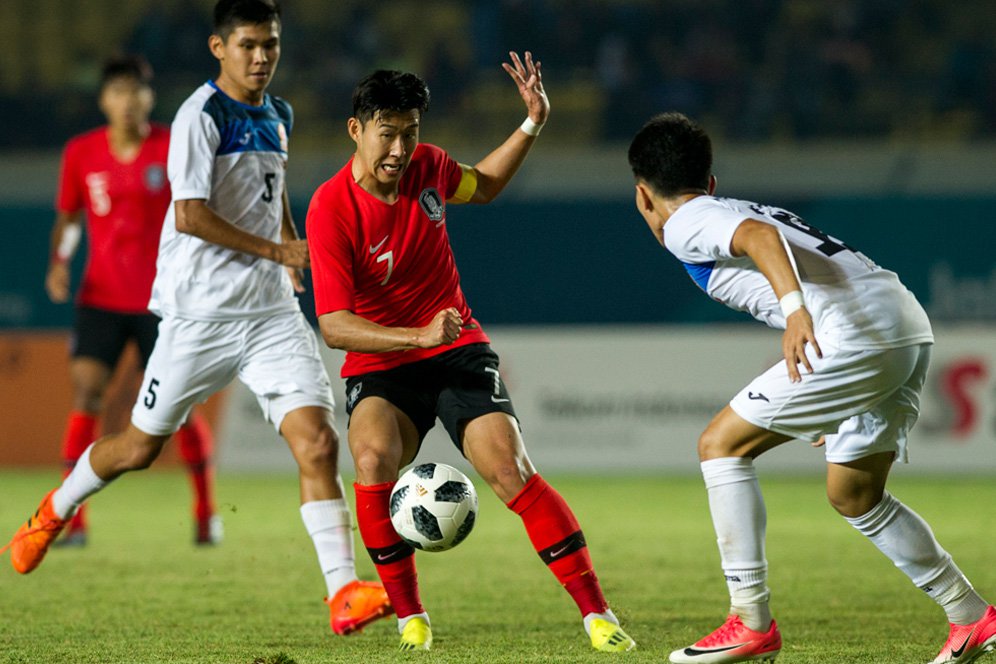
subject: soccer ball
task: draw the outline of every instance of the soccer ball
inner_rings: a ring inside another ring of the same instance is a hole
[[[478,508],[478,499],[474,486],[464,474],[449,465],[438,463],[426,463],[411,468],[402,475],[394,486],[390,498],[390,517],[396,532],[411,546],[422,550],[436,552],[451,549],[464,540],[473,528]]]

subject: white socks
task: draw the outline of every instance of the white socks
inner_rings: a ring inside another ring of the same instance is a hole
[[[920,588],[939,604],[947,613],[949,622],[959,625],[966,625],[980,620],[988,605],[974,590],[966,578],[953,562],[950,555],[940,546],[928,524],[918,515],[886,492],[881,502],[866,514],[853,518],[845,517],[848,522],[864,535]]]
[[[353,538],[349,508],[344,498],[333,500],[326,500],[306,502],[300,506],[301,516],[308,533],[313,540],[328,591],[328,598],[331,599],[339,589],[357,578],[355,570]]]
[[[726,457],[704,461],[700,464],[706,486],[723,569],[731,597],[731,613],[738,615],[746,626],[752,630],[764,632],[770,627],[771,616],[768,604],[770,593],[766,583],[767,573],[764,545],[766,526],[766,512],[752,458]]]
[[[85,500],[105,487],[109,483],[97,476],[90,464],[90,452],[94,444],[90,444],[81,455],[72,471],[64,480],[59,489],[53,494],[52,501],[53,510],[59,518],[64,519],[71,517]]]
[[[414,618],[422,618],[431,629],[431,623],[428,615],[425,611],[421,613],[413,614],[402,618],[398,618],[398,630],[399,634],[402,633],[408,622]]]

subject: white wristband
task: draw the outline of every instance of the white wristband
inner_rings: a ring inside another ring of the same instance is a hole
[[[82,231],[79,223],[70,223],[65,226],[59,243],[56,249],[54,257],[61,263],[66,263],[71,259],[78,246],[81,236]]]
[[[779,301],[779,302],[783,315],[786,319],[797,310],[805,306],[805,302],[803,297],[803,293],[799,290],[795,290],[785,294]]]
[[[544,125],[536,123],[527,116],[527,117],[519,128],[526,134],[533,137],[538,136]]]

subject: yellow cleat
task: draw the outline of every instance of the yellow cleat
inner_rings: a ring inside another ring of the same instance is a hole
[[[424,618],[420,617],[414,617],[407,622],[401,634],[400,651],[426,650],[430,650],[432,642],[432,634],[430,626]]]
[[[619,625],[603,619],[596,618],[590,624],[590,635],[592,647],[600,652],[626,652],[636,647],[636,643]]]

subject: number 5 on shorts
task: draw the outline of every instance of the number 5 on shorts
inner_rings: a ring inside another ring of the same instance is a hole
[[[157,396],[155,389],[160,383],[158,379],[152,378],[149,383],[148,389],[144,397],[143,402],[146,408],[151,410],[155,405]]]

